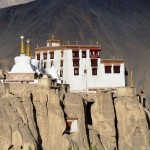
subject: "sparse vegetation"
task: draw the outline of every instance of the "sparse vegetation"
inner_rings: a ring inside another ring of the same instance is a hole
[[[98,150],[96,145],[93,146],[91,142],[90,145],[89,150]]]
[[[70,144],[67,150],[72,150],[72,148],[71,144]]]

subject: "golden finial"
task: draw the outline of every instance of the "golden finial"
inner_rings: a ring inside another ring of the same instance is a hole
[[[25,54],[24,47],[24,36],[22,35],[20,36],[21,40],[21,45],[20,50],[20,54]]]
[[[30,56],[30,40],[28,39],[26,40],[27,44],[26,56]]]
[[[134,86],[133,75],[133,67],[131,67],[130,70],[130,85],[133,89]]]

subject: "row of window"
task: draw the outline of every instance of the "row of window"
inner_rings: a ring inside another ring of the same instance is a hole
[[[47,60],[47,52],[44,52],[43,55],[43,60]],[[50,59],[54,59],[54,52],[49,52],[50,55]],[[37,53],[37,60],[40,60],[40,53]],[[61,57],[63,57],[63,51],[61,51]]]
[[[90,50],[90,58],[100,58],[100,51],[96,50]],[[79,56],[79,51],[72,51],[72,54],[73,58],[78,58]],[[82,58],[86,58],[87,56],[87,51],[82,51]],[[50,51],[52,52],[49,52],[50,56],[50,59],[54,59],[54,51]],[[47,52],[43,52],[43,60],[47,60]],[[37,53],[37,60],[40,60],[40,53]],[[63,51],[61,51],[61,57],[63,57]]]
[[[114,73],[120,73],[120,66],[113,66],[113,74]],[[111,70],[111,68],[112,66],[105,66],[105,73],[112,73]],[[79,68],[74,68],[74,75],[79,75]],[[97,68],[92,68],[92,75],[97,75]],[[87,72],[87,70],[84,70],[85,75]]]
[[[93,67],[97,67],[98,65],[98,59],[91,59],[91,66]],[[73,64],[74,68],[75,66],[79,67],[79,59],[73,59]]]
[[[112,73],[112,66],[105,66],[105,73]],[[113,72],[116,73],[120,73],[120,66],[113,66]]]
[[[79,67],[79,59],[73,59],[73,66],[75,67]],[[98,60],[94,59],[92,60],[91,61],[91,66],[93,67],[97,67],[97,61]],[[63,67],[63,60],[61,60],[60,63],[60,67]],[[53,66],[54,65],[53,61],[51,61],[51,65],[49,66]],[[44,62],[44,68],[46,68],[46,62]]]
[[[105,66],[105,73],[112,73],[112,66]],[[113,66],[113,73],[120,73],[120,66]],[[74,60],[73,61],[73,66],[75,67],[79,67],[79,61],[80,60],[76,59]],[[94,58],[93,62],[91,59],[91,66],[93,67],[97,66],[97,62]],[[92,75],[97,75],[97,68],[92,68]],[[74,73],[74,75],[78,75],[80,74],[76,72],[79,72],[79,68],[74,68],[75,70],[73,71],[77,73]],[[61,60],[60,63],[60,67],[63,67],[63,60]],[[53,66],[54,64],[52,60],[50,66]],[[44,68],[46,68],[46,64],[48,63],[44,62]]]
[[[100,58],[100,51],[96,50],[90,50],[90,56],[88,57],[93,58]],[[72,54],[73,58],[79,58],[79,51],[72,51]],[[87,51],[82,51],[82,58],[86,58],[87,56]]]
[[[120,66],[115,66],[113,67],[114,69],[113,71],[114,71],[114,73],[120,73]],[[79,68],[74,68],[74,74],[76,76],[79,75]],[[105,66],[105,73],[111,73],[111,71],[109,70],[110,68],[109,67],[111,66]],[[97,68],[92,68],[92,75],[97,75]],[[63,70],[60,70],[60,77],[62,77],[63,76]],[[87,73],[87,70],[85,69],[84,72],[86,74]],[[109,68],[109,69],[108,68]]]

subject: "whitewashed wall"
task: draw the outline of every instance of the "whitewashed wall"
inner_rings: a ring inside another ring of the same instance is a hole
[[[100,63],[100,58],[98,58],[97,75],[92,75],[91,59],[89,56],[89,50],[87,50],[87,56],[86,58],[82,58],[82,50],[79,51],[79,75],[74,75],[73,59],[72,54],[72,49],[68,49],[63,51],[63,57],[61,57],[61,50],[55,50],[54,53],[54,59],[53,59],[50,60],[50,55],[48,50],[47,56],[47,60],[43,60],[43,52],[40,52],[41,56],[41,62],[47,62],[47,67],[50,67],[50,65],[51,60],[53,60],[54,62],[54,66],[58,71],[58,75],[60,75],[60,69],[61,69],[60,65],[60,61],[63,60],[63,78],[62,76],[63,83],[70,84],[70,91],[72,92],[85,91],[89,89],[105,88],[118,87],[124,87],[125,85],[125,77],[124,72],[125,66],[124,68],[124,63],[120,64],[120,73],[113,73],[113,63],[112,66],[112,73],[107,73],[106,75],[104,66],[105,65]],[[84,74],[84,69],[88,70],[87,71],[87,74]]]

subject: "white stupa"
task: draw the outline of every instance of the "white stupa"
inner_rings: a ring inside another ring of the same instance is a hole
[[[35,73],[35,72],[32,67],[31,64],[31,59],[30,57],[25,55],[24,47],[24,43],[23,39],[24,41],[24,36],[19,37],[21,38],[21,43],[20,56],[15,57],[14,61],[15,59],[15,64],[11,70],[10,73]]]
[[[20,56],[16,56],[14,60],[15,60],[15,64],[12,68],[10,72],[8,72],[8,73],[6,81],[6,82],[25,83],[37,83],[37,80],[35,75],[36,71],[37,64],[36,63],[36,67],[34,67],[35,63],[33,65],[31,64],[30,51],[29,42],[30,42],[28,39],[27,44],[27,50],[25,55],[24,44],[24,36],[20,36],[21,40]]]

